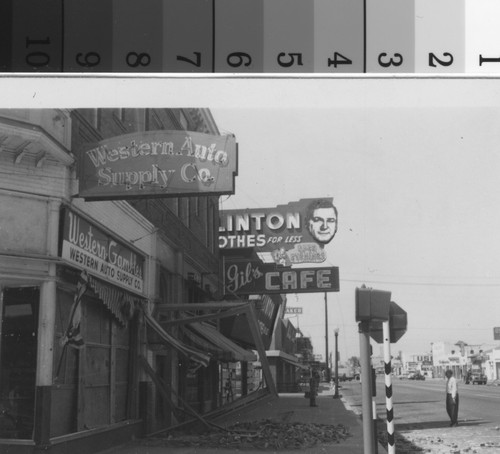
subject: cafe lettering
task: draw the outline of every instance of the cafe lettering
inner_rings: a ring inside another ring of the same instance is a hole
[[[287,291],[295,292],[302,291],[309,291],[314,288],[317,291],[333,291],[332,274],[332,270],[326,269],[315,270],[313,269],[299,270],[280,271],[268,272],[265,276],[265,288],[267,292],[274,291],[280,292]]]
[[[245,295],[267,293],[298,293],[321,292],[334,292],[339,291],[339,272],[338,267],[300,268],[295,269],[279,267],[273,264],[265,264],[258,261],[237,258],[233,259],[226,257],[224,261],[224,287],[229,294]]]

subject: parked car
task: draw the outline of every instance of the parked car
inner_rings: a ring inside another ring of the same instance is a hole
[[[408,378],[411,380],[425,380],[425,376],[422,374],[418,372],[414,374],[410,374]]]
[[[467,378],[466,383],[467,384],[471,383],[474,384],[482,384],[486,385],[487,383],[487,378],[484,374],[478,373],[473,373]]]

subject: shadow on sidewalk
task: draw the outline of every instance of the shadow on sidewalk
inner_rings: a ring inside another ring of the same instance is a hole
[[[394,437],[394,443],[396,452],[405,453],[409,453],[432,452],[428,449],[421,446],[417,446],[414,442],[405,437],[406,432],[422,431],[434,429],[440,429],[444,431],[439,434],[445,434],[444,430],[458,430],[462,427],[476,427],[487,423],[487,421],[481,420],[471,420],[463,422],[459,421],[458,428],[450,427],[449,421],[438,420],[440,421],[431,421],[411,423],[401,424],[396,425]],[[388,444],[387,442],[388,436],[386,428],[386,421],[379,419],[377,421],[377,437],[379,442],[386,451],[388,451]]]
[[[445,420],[441,420],[437,421],[431,421],[411,423],[401,424],[397,424],[396,428],[398,431],[419,430],[446,428],[450,428],[450,422]],[[474,420],[460,421],[459,419],[459,427],[470,427],[482,425],[488,423],[488,421],[482,420]]]

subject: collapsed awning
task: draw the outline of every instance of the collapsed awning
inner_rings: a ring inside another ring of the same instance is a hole
[[[280,350],[270,350],[266,351],[266,357],[271,358],[279,358],[284,361],[298,368],[308,370],[309,366],[304,365],[299,362],[297,357],[295,356]]]
[[[162,304],[157,306],[159,313],[180,311],[188,312],[199,311],[202,315],[189,316],[178,319],[174,318],[161,323],[167,326],[186,325],[203,321],[210,320],[210,321],[223,319],[234,315],[245,314],[252,338],[259,356],[262,367],[262,371],[264,379],[267,385],[267,390],[273,395],[277,395],[277,391],[275,381],[270,369],[265,353],[265,347],[263,342],[261,329],[253,302],[232,301],[210,301],[212,302],[177,304]],[[246,350],[244,354],[249,354]]]
[[[252,352],[241,347],[223,335],[213,327],[204,323],[195,322],[189,324],[189,328],[206,339],[213,344],[231,355],[231,361],[242,361],[251,362],[257,360],[257,356]]]
[[[89,274],[88,277],[88,283],[90,287],[123,327],[126,325],[128,320],[132,317],[136,303],[145,300],[139,296],[136,296],[113,285],[107,284],[95,278]]]
[[[171,346],[184,355],[190,359],[206,367],[209,363],[211,358],[210,355],[193,348],[184,344],[165,331],[155,319],[145,312],[144,311],[144,316],[147,326],[151,328],[164,342]]]
[[[208,340],[201,336],[197,334],[191,329],[186,326],[181,326],[180,330],[185,337],[183,338],[188,344],[201,349],[201,350],[209,353],[215,359],[221,362],[229,362],[233,361],[233,357],[232,353],[221,348],[217,346]]]
[[[298,361],[291,360],[287,358],[280,358],[282,359],[286,362],[300,369],[309,370],[309,366],[307,366],[297,362]]]

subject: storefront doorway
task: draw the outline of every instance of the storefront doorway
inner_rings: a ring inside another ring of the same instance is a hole
[[[35,390],[36,376],[37,338],[39,296],[39,287],[18,287],[16,288],[3,288],[0,297],[1,320],[0,357],[0,438],[32,439],[34,423]]]

